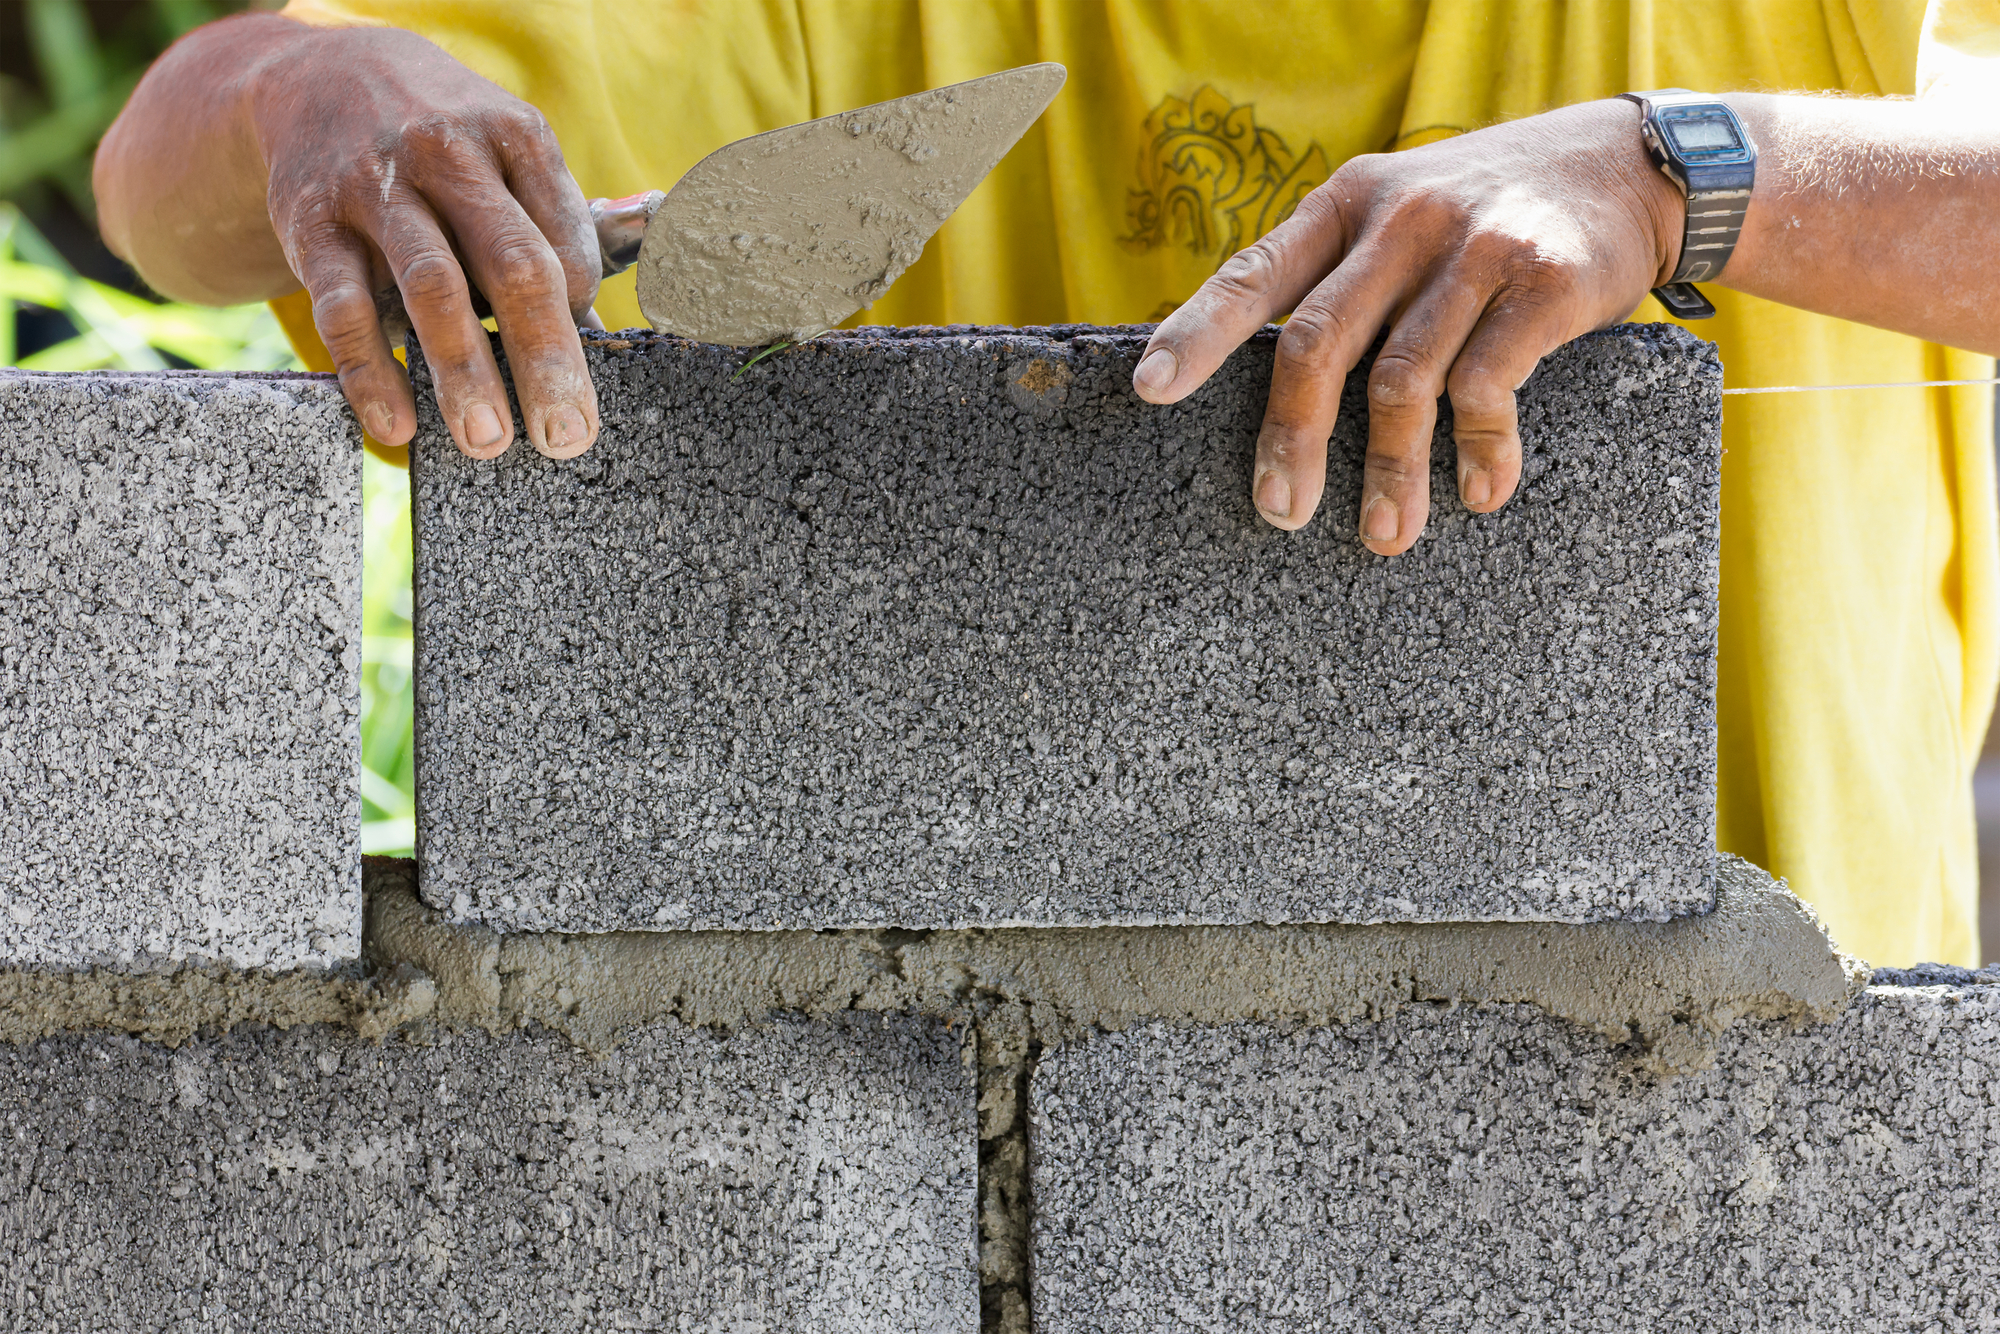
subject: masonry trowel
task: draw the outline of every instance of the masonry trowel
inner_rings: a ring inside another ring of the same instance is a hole
[[[666,191],[590,201],[607,278],[636,263],[639,307],[653,328],[699,341],[747,347],[803,340],[824,332],[880,297],[920,254],[925,244],[1046,108],[1067,78],[1063,65],[1043,62],[751,136],[715,150]]]

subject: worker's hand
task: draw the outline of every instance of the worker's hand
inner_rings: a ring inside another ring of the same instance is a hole
[[[488,300],[502,336],[529,441],[545,455],[565,459],[590,447],[600,426],[597,403],[576,330],[589,314],[601,270],[592,221],[549,126],[536,109],[470,71],[427,40],[393,28],[305,29],[272,55],[255,80],[253,128],[269,172],[269,215],[292,271],[312,295],[315,324],[336,362],[344,394],[371,435],[387,444],[407,443],[416,427],[409,380],[392,355],[381,318],[396,318],[397,295],[433,372],[441,415],[461,450],[480,459],[499,455],[514,437],[506,390],[475,308],[467,277]]]
[[[1611,100],[1566,108],[1396,154],[1354,158],[1300,204],[1292,218],[1231,259],[1155,332],[1133,378],[1137,393],[1156,404],[1176,402],[1205,382],[1235,347],[1266,323],[1291,311],[1278,341],[1269,402],[1257,446],[1251,497],[1266,521],[1295,530],[1312,518],[1324,487],[1326,452],[1346,377],[1386,325],[1389,333],[1368,377],[1369,436],[1359,508],[1361,538],[1380,555],[1400,554],[1418,538],[1428,519],[1429,452],[1438,396],[1447,392],[1453,405],[1460,497],[1476,513],[1498,509],[1512,494],[1522,469],[1514,394],[1547,351],[1626,315],[1677,263],[1685,204],[1643,151],[1636,104]]]

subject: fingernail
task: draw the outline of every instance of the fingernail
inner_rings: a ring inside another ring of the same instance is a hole
[[[585,439],[588,429],[584,418],[578,409],[570,405],[561,405],[545,419],[545,432],[548,448],[553,451],[565,450]]]
[[[1379,496],[1370,502],[1364,513],[1361,534],[1365,540],[1381,543],[1393,542],[1397,537],[1398,519],[1396,507],[1387,497]]]
[[[468,443],[474,448],[481,449],[489,448],[499,443],[504,437],[504,429],[498,416],[492,407],[484,403],[476,403],[466,411],[463,426]]]
[[[1144,357],[1134,373],[1134,384],[1139,389],[1155,393],[1164,392],[1175,379],[1178,369],[1177,359],[1170,350],[1158,347]]]
[[[363,417],[365,428],[370,435],[378,441],[385,441],[393,431],[394,421],[393,410],[386,404],[378,401],[369,404],[364,410]]]
[[[1489,503],[1492,493],[1492,483],[1490,471],[1476,466],[1468,466],[1461,471],[1460,484],[1461,497],[1466,507],[1476,509]]]
[[[1289,519],[1292,506],[1292,491],[1287,481],[1278,471],[1272,470],[1265,473],[1257,482],[1254,494],[1254,501],[1259,511],[1271,519]]]

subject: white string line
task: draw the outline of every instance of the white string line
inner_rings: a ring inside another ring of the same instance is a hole
[[[1859,389],[1885,389],[1890,388],[1971,386],[2000,384],[2000,376],[1980,379],[1964,379],[1834,385],[1819,385],[1737,388],[1724,388],[1721,393],[1727,395],[1791,393]]]

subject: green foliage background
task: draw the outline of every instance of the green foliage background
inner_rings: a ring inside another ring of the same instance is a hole
[[[90,190],[91,153],[148,64],[174,37],[242,4],[198,0],[158,0],[118,8],[122,23],[112,40],[104,39],[83,0],[26,0],[19,7],[38,78],[32,82],[0,77],[0,365],[43,371],[203,369],[244,370],[302,369],[272,314],[262,305],[216,309],[152,299],[81,275],[31,222],[20,206],[56,191],[87,219],[96,216]],[[370,457],[364,463],[364,621],[362,699],[363,851],[408,854],[412,845],[414,767],[411,752],[411,557],[407,474]],[[17,358],[16,312],[21,307],[57,313],[74,332],[67,338]]]

